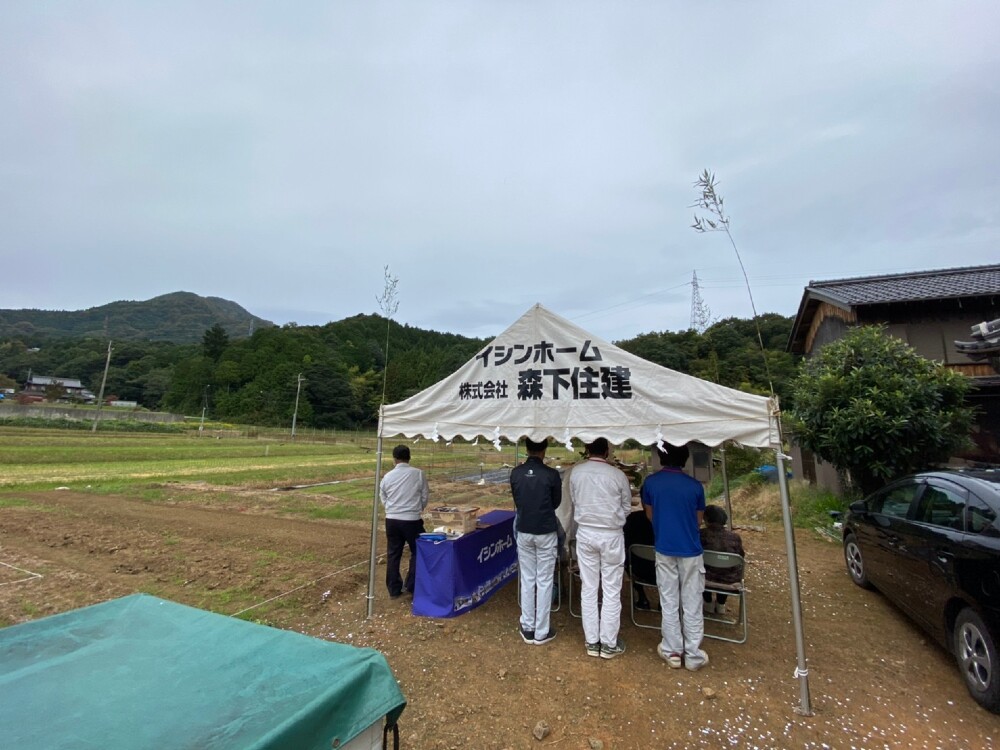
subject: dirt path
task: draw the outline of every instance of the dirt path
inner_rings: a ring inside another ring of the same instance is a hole
[[[408,598],[392,601],[385,596],[380,565],[375,618],[364,620],[369,529],[366,524],[282,518],[269,513],[267,498],[228,509],[146,503],[138,499],[63,492],[20,494],[18,504],[0,508],[0,620],[5,626],[142,590],[228,615],[298,588],[247,615],[272,625],[384,652],[409,702],[400,724],[406,748],[591,748],[594,739],[607,748],[988,748],[1000,739],[1000,718],[982,710],[969,698],[950,658],[879,595],[855,588],[844,572],[839,546],[801,530],[797,537],[813,716],[796,715],[799,697],[782,530],[743,531],[748,554],[750,640],[744,646],[706,640],[712,664],[701,672],[671,671],[656,656],[657,631],[636,629],[623,611],[627,654],[611,662],[585,656],[581,627],[565,606],[552,617],[560,636],[545,648],[523,645],[517,633],[516,589],[509,584],[484,606],[454,621],[412,617]],[[540,743],[530,733],[540,720],[549,723],[552,733]],[[28,581],[18,569],[43,574]]]

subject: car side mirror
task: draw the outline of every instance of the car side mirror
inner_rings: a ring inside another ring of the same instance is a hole
[[[868,512],[868,508],[865,500],[859,500],[850,504],[849,508],[852,513],[859,514],[863,514]]]

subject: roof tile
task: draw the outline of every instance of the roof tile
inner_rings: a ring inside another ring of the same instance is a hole
[[[823,281],[810,281],[806,291],[815,291],[851,306],[873,304],[914,301],[1000,294],[1000,265],[990,265],[939,270]]]

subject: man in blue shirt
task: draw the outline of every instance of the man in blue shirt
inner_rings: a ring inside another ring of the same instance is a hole
[[[672,669],[683,666],[694,672],[708,664],[708,655],[701,648],[704,631],[702,600],[705,577],[700,531],[705,507],[704,491],[701,483],[682,472],[690,454],[687,446],[675,446],[667,444],[665,449],[656,448],[662,469],[646,477],[641,492],[642,502],[653,526],[656,552],[656,576],[661,606],[661,641],[656,650]]]

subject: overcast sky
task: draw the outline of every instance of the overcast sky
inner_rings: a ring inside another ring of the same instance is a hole
[[[752,317],[751,304],[736,255],[725,234],[697,234],[691,227],[698,175],[707,168],[715,172],[758,311],[794,315],[808,281],[1000,262],[1000,2],[979,2],[488,2],[132,2],[6,2],[0,23],[0,308],[80,309],[183,290],[228,299],[275,323],[320,324],[378,310],[386,265],[398,280],[398,322],[484,338],[498,334],[537,301],[606,340],[690,327],[693,272],[713,318]]]

